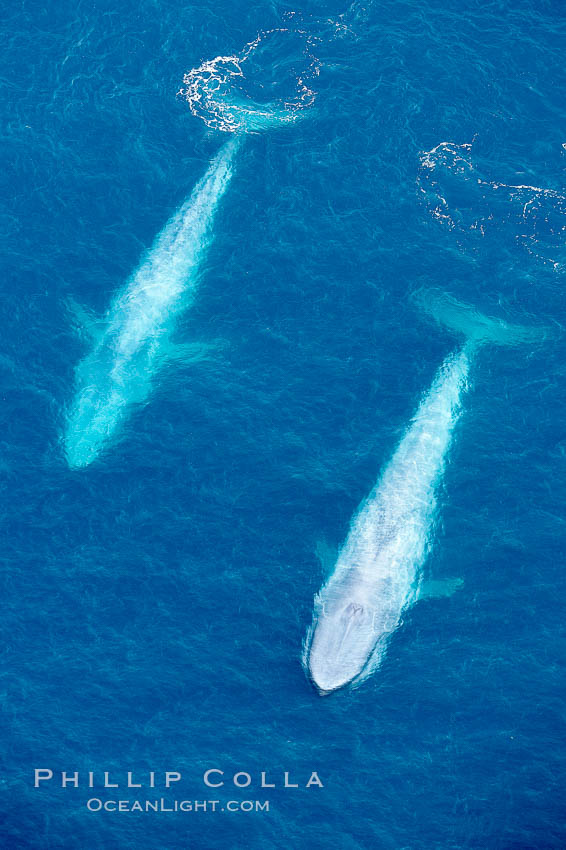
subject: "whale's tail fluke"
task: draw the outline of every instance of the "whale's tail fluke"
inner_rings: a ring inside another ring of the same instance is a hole
[[[470,305],[460,301],[440,290],[431,288],[422,288],[413,293],[412,301],[439,324],[455,333],[463,335],[472,348],[485,344],[511,346],[523,344],[539,344],[553,334],[548,327],[532,326],[531,327],[511,324],[502,319],[486,316]]]

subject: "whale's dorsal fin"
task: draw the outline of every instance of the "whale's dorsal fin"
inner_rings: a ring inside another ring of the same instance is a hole
[[[418,595],[418,599],[429,599],[453,596],[452,595],[463,586],[464,582],[462,578],[452,577],[452,578],[429,580],[423,581]]]
[[[65,307],[71,319],[71,323],[76,333],[82,338],[89,342],[95,342],[99,340],[103,333],[106,327],[106,321],[87,308],[82,305],[71,296],[67,296],[65,300]]]
[[[188,365],[206,360],[211,360],[219,355],[229,345],[223,338],[210,341],[176,342],[167,339],[162,346],[162,354],[164,362],[183,365]]]

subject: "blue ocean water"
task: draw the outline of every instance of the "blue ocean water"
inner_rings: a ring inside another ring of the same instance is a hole
[[[566,469],[563,314],[566,138],[564,127],[564,9],[555,0],[402,0],[361,3],[175,3],[23,3],[4,9],[0,60],[3,94],[1,411],[2,533],[2,846],[8,848],[338,848],[518,850],[566,847],[564,809],[565,637],[563,624]],[[407,611],[380,669],[360,687],[320,698],[301,668],[301,646],[324,575],[316,550],[341,546],[357,505],[370,491],[456,338],[421,315],[410,296],[431,285],[506,321],[549,329],[536,346],[484,349],[478,355],[442,483],[434,545],[424,568],[431,578],[460,577],[464,584],[450,597],[422,601]],[[156,375],[151,396],[133,408],[114,442],[86,469],[69,469],[62,441],[78,365],[92,344],[77,328],[68,301],[102,316],[172,214],[184,202],[228,136],[194,116],[180,91],[185,73],[218,56],[237,56],[262,33],[248,64],[250,93],[259,100],[288,97],[287,81],[305,76],[316,97],[301,121],[246,137],[217,215],[194,301],[175,325],[175,341],[210,346],[209,354],[194,362],[172,361]],[[103,799],[270,800],[270,812],[91,812],[85,802]],[[104,771],[120,780],[157,773],[159,789],[100,789]],[[60,788],[60,771],[96,774],[96,787]],[[225,771],[226,787],[207,790],[201,776],[210,767]],[[236,790],[229,779],[237,770],[251,773],[252,786]],[[54,781],[33,788],[34,768],[53,769]],[[179,788],[162,789],[165,770],[182,772]],[[314,770],[325,787],[303,787]],[[260,789],[261,771],[278,787]],[[285,770],[299,789],[281,787]]]

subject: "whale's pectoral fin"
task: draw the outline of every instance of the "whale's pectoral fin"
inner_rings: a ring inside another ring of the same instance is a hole
[[[439,580],[428,580],[423,582],[419,592],[418,599],[426,599],[448,597],[452,595],[462,587],[464,583],[463,579],[453,577]]]
[[[97,341],[103,333],[106,325],[105,321],[79,303],[69,295],[65,300],[65,307],[70,317],[71,325],[79,336],[89,342]]]
[[[213,359],[221,351],[226,347],[227,343],[220,339],[207,342],[177,343],[169,341],[164,349],[163,358],[166,364],[168,363],[176,365],[188,365],[202,361]]]
[[[338,556],[338,549],[327,542],[326,538],[322,538],[317,541],[315,548],[315,554],[321,566],[325,578],[331,575],[334,569]]]

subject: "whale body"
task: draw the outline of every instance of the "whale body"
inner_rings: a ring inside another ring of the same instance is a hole
[[[288,103],[259,103],[241,93],[235,83],[244,81],[243,66],[264,37],[260,35],[247,45],[240,56],[217,57],[188,72],[184,78],[185,87],[179,93],[186,97],[192,113],[211,127],[230,133],[230,137],[186,201],[168,222],[121,293],[114,300],[103,322],[89,323],[102,328],[102,332],[94,335],[93,347],[76,369],[76,395],[67,413],[63,441],[66,459],[71,468],[85,467],[99,455],[125,418],[131,404],[145,402],[151,390],[153,376],[163,361],[174,351],[176,357],[180,347],[171,345],[170,336],[179,313],[187,307],[196,288],[203,256],[210,241],[215,213],[232,177],[234,155],[244,135],[287,125],[297,120],[301,111],[310,106],[315,96],[300,75],[296,81],[296,100]]]
[[[230,182],[234,157],[240,140],[234,135],[223,147],[189,197],[167,223],[123,290],[115,299],[102,323],[102,332],[96,338],[92,349],[76,369],[76,394],[67,416],[64,438],[64,450],[69,465],[74,468],[85,467],[95,459],[124,419],[131,404],[145,401],[150,393],[153,376],[171,349],[169,338],[177,316],[187,307],[198,281],[199,268],[210,239],[212,223],[220,201]]]
[[[460,351],[449,356],[440,368],[428,393],[421,403],[411,424],[377,484],[354,516],[346,541],[340,553],[332,575],[316,597],[313,623],[307,636],[305,659],[308,673],[321,693],[329,693],[353,681],[365,678],[378,666],[386,650],[388,639],[400,624],[403,611],[417,599],[421,582],[421,568],[427,553],[435,515],[437,486],[461,407],[461,400],[469,370],[470,354],[467,346]]]
[[[478,313],[473,308],[434,290],[422,290],[414,295],[415,302],[441,325],[466,337],[465,345],[446,358],[376,486],[357,510],[331,575],[315,598],[313,620],[305,639],[302,659],[305,670],[321,694],[327,694],[350,683],[358,684],[376,670],[385,655],[389,639],[400,624],[404,611],[423,594],[422,568],[431,545],[436,515],[437,491],[456,425],[460,416],[471,364],[482,344],[511,345],[538,341],[542,330],[514,326]],[[437,583],[436,595],[445,595],[461,583],[451,580]]]

